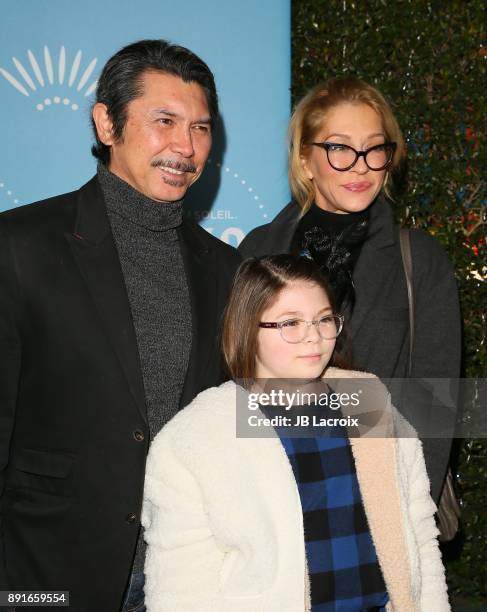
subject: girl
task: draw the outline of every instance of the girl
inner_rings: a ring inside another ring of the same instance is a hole
[[[149,612],[320,612],[328,610],[430,612],[450,610],[433,517],[435,507],[431,499],[420,442],[415,438],[349,438],[341,436],[301,439],[278,437],[239,437],[236,432],[237,399],[247,392],[232,381],[204,392],[162,429],[151,446],[147,465],[143,522],[148,547],[146,561],[146,604]],[[248,391],[258,390],[257,379],[300,379],[310,381],[368,376],[336,367],[343,364],[342,317],[336,313],[327,284],[311,260],[287,255],[244,261],[237,274],[224,319],[223,354],[233,380],[244,380]]]

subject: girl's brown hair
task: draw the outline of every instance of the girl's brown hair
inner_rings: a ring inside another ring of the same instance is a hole
[[[255,369],[259,326],[262,314],[277,298],[279,293],[287,284],[297,281],[314,283],[321,287],[328,297],[334,313],[335,307],[332,293],[326,280],[315,263],[310,259],[287,254],[257,258],[252,258],[243,262],[237,272],[224,316],[222,343],[223,356],[228,370],[233,379],[251,380],[255,379]],[[338,337],[332,357],[329,364],[346,369],[349,367],[346,335],[343,331]]]
[[[315,188],[312,180],[306,177],[302,164],[302,157],[306,157],[310,143],[314,141],[316,135],[321,129],[329,111],[333,108],[343,103],[366,104],[376,111],[381,118],[383,128],[387,141],[396,142],[397,146],[391,164],[387,170],[384,185],[384,190],[387,196],[391,197],[391,175],[399,169],[406,152],[403,136],[390,106],[382,94],[374,87],[356,77],[345,77],[332,79],[315,87],[306,94],[297,105],[292,115],[289,127],[289,179],[292,193],[295,200],[301,208],[303,215],[308,211],[315,197]]]

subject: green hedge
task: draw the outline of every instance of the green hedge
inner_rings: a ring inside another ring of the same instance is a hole
[[[292,7],[292,94],[295,102],[313,85],[332,76],[354,74],[376,85],[391,101],[408,144],[407,187],[398,193],[395,209],[398,221],[424,228],[437,237],[444,246],[456,268],[464,321],[464,376],[485,378],[487,343],[485,339],[486,217],[486,183],[481,174],[487,165],[484,142],[487,116],[486,89],[487,48],[483,46],[486,22],[484,1],[344,0],[294,0]],[[469,440],[460,442],[456,468],[463,507],[463,528],[460,537],[445,548],[448,582],[452,595],[474,599],[487,598],[487,440]]]

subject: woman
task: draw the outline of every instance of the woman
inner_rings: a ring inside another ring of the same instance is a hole
[[[204,392],[162,429],[151,446],[147,466],[142,521],[148,546],[145,565],[147,612],[294,612],[331,610],[440,612],[450,609],[436,536],[432,504],[420,443],[416,437],[395,437],[352,438],[332,428],[332,435],[306,438],[285,437],[280,427],[263,437],[236,435],[236,417],[240,423],[246,398],[273,380],[299,377],[304,385],[318,385],[323,380],[365,381],[364,374],[333,367],[343,361],[341,339],[342,316],[336,314],[326,283],[312,260],[285,255],[244,262],[238,272],[224,319],[223,348],[226,363],[234,380],[245,380],[245,390],[231,381]],[[264,408],[252,414],[265,418]]]
[[[271,223],[254,229],[239,246],[244,257],[291,252],[307,252],[315,259],[329,278],[336,295],[339,309],[346,316],[351,336],[354,366],[383,378],[458,378],[460,374],[460,319],[456,285],[451,265],[438,242],[422,230],[410,230],[414,304],[414,340],[410,357],[409,303],[398,232],[387,198],[391,195],[392,178],[405,156],[405,146],[400,129],[389,105],[378,90],[358,78],[349,77],[331,80],[314,88],[298,103],[290,122],[289,175],[293,199]],[[447,435],[443,440],[425,439],[425,453],[434,499],[438,500],[446,470],[451,442]],[[430,397],[424,399],[425,409],[430,409]]]

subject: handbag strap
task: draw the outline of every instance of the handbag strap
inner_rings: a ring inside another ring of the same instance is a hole
[[[437,516],[437,520],[439,531],[439,540],[444,542],[452,540],[459,530],[459,521],[461,514],[460,506],[456,497],[453,482],[453,476],[451,467],[448,467],[447,473],[442,489],[438,506]],[[413,278],[412,258],[410,240],[410,231],[406,228],[400,228],[399,237],[400,247],[407,287],[409,310],[410,340],[409,350],[408,373],[408,377],[411,377],[412,365],[412,355],[414,335],[414,299],[412,278]]]
[[[414,303],[413,284],[412,280],[413,276],[413,271],[410,238],[410,233],[408,228],[400,228],[399,237],[400,247],[406,282],[407,288],[409,311],[410,343],[409,341],[408,377],[411,377],[412,367],[412,356],[414,336]]]

